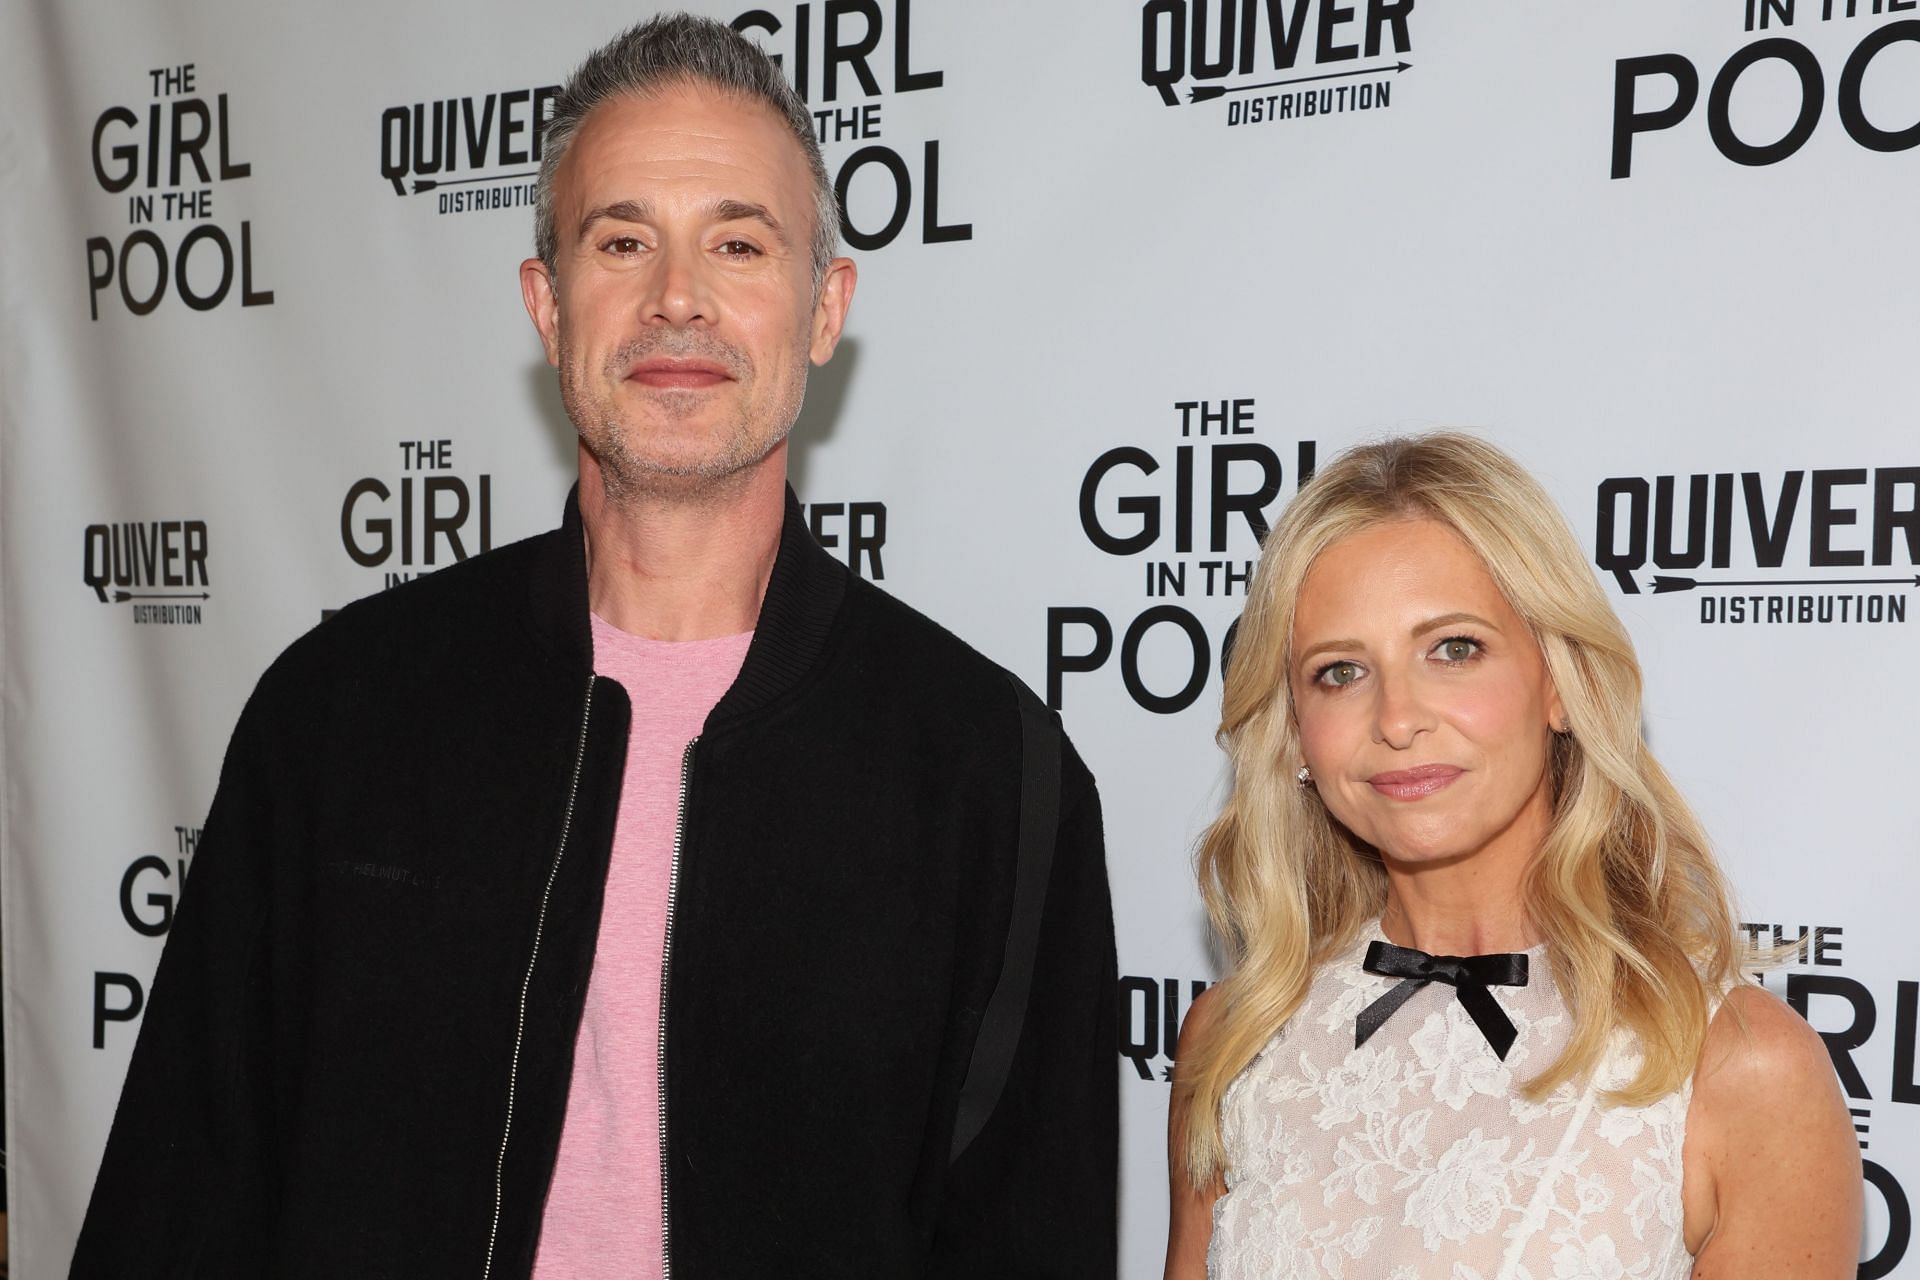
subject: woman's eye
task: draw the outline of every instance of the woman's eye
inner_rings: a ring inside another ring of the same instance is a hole
[[[1331,663],[1321,669],[1317,676],[1317,682],[1335,687],[1345,687],[1358,678],[1360,670],[1357,664],[1343,661]]]
[[[1438,653],[1444,660],[1452,662],[1464,662],[1475,656],[1480,650],[1479,642],[1467,637],[1451,637],[1442,641],[1438,647]]]

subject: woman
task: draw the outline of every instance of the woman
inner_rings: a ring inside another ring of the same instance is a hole
[[[1819,1038],[1778,1000],[1742,981],[1734,917],[1702,831],[1639,736],[1641,677],[1629,640],[1552,501],[1507,455],[1468,436],[1438,434],[1355,448],[1324,470],[1296,497],[1266,543],[1227,676],[1221,734],[1236,770],[1232,795],[1199,851],[1202,892],[1236,970],[1196,1005],[1180,1038],[1169,1135],[1173,1198],[1167,1277],[1341,1277],[1470,1280],[1854,1275],[1861,1216],[1860,1163],[1850,1121]]]

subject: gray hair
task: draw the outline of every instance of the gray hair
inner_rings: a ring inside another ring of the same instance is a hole
[[[615,96],[645,96],[688,83],[702,84],[768,106],[785,122],[803,152],[814,184],[815,223],[810,245],[814,283],[818,285],[838,246],[839,209],[806,106],[788,84],[777,65],[751,41],[721,22],[684,13],[661,15],[636,25],[589,55],[565,85],[542,132],[543,154],[536,187],[535,246],[552,279],[558,246],[553,197],[554,176],[584,121],[595,107]]]

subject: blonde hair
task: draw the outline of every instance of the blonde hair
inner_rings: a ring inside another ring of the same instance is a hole
[[[1381,916],[1387,879],[1377,856],[1330,817],[1317,795],[1293,778],[1301,753],[1288,679],[1292,624],[1299,591],[1315,558],[1335,540],[1402,518],[1444,523],[1472,549],[1540,645],[1571,733],[1554,735],[1549,764],[1554,812],[1548,835],[1528,869],[1522,897],[1571,1012],[1572,1036],[1560,1057],[1521,1087],[1533,1099],[1595,1068],[1615,1028],[1633,1032],[1644,1054],[1639,1072],[1606,1101],[1642,1105],[1679,1087],[1694,1070],[1707,1031],[1711,995],[1737,983],[1742,954],[1727,890],[1702,829],[1640,736],[1642,676],[1630,642],[1566,521],[1541,487],[1504,452],[1472,436],[1441,432],[1352,448],[1315,476],[1292,501],[1264,544],[1225,679],[1220,739],[1235,772],[1231,795],[1202,840],[1197,859],[1202,895],[1235,970],[1219,987],[1217,1014],[1177,1073],[1186,1111],[1186,1165],[1196,1186],[1224,1170],[1219,1111],[1228,1086],[1303,1002],[1316,968]]]

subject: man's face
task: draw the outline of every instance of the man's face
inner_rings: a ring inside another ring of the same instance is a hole
[[[589,113],[553,179],[557,250],[552,279],[537,258],[521,264],[523,295],[561,384],[563,402],[611,496],[692,495],[710,490],[766,459],[785,439],[801,407],[809,362],[824,363],[834,351],[853,288],[853,263],[836,259],[815,293],[809,247],[814,223],[812,182],[801,148],[772,109],[695,83],[649,96],[612,98]]]

